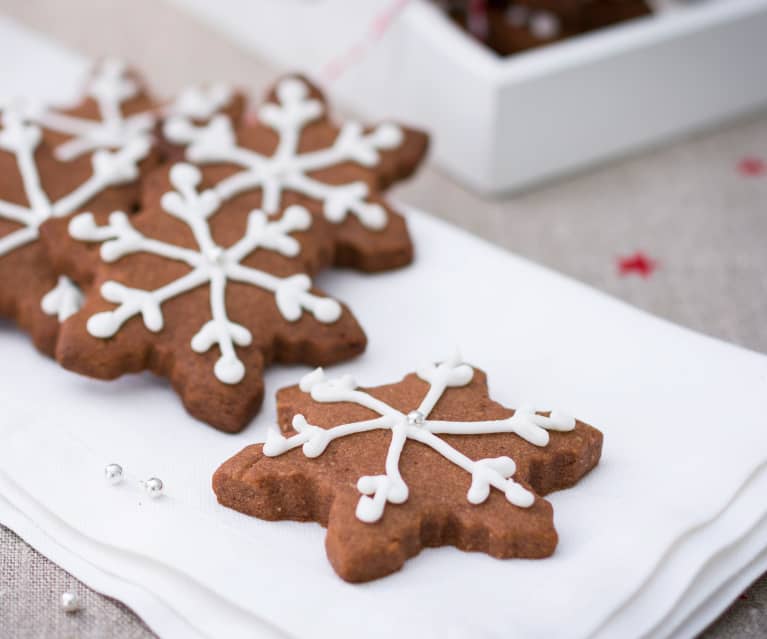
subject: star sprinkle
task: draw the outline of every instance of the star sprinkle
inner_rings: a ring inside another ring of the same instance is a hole
[[[737,169],[740,174],[746,177],[759,177],[767,175],[767,162],[755,156],[747,156],[740,160],[737,166]]]
[[[635,274],[643,278],[649,278],[658,267],[658,262],[649,257],[641,251],[637,251],[632,255],[625,257],[618,258],[618,267],[620,276],[625,276]]]

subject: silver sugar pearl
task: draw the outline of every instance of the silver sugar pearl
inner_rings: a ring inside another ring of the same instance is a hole
[[[105,477],[108,482],[113,485],[119,484],[124,478],[123,469],[120,465],[115,463],[111,463],[106,466],[104,470]]]
[[[413,426],[423,426],[425,421],[425,417],[422,411],[414,410],[409,412],[406,417],[408,425]]]
[[[63,611],[67,613],[73,613],[79,611],[81,607],[80,603],[80,599],[76,593],[68,592],[64,592],[60,598],[60,605]]]
[[[144,487],[146,491],[151,498],[156,498],[160,497],[163,493],[164,485],[161,479],[154,477],[149,479],[144,483]]]

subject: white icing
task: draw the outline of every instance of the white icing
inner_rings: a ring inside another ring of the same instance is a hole
[[[177,97],[167,110],[166,116],[170,116],[189,118],[195,120],[207,120],[227,106],[233,98],[234,92],[230,86],[223,84],[216,84],[209,86],[194,86],[188,87],[181,91]]]
[[[124,116],[122,112],[122,104],[138,94],[139,88],[135,81],[129,76],[124,62],[118,60],[106,59],[98,66],[86,89],[86,94],[95,100],[99,108],[101,119],[95,120],[69,115],[50,109],[43,109],[33,117],[34,122],[48,129],[71,136],[71,138],[54,149],[55,157],[61,161],[68,161],[100,149],[120,149],[133,144],[140,140],[147,153],[151,145],[152,130],[156,122],[156,115],[150,111]]]
[[[56,316],[60,323],[75,314],[82,306],[83,299],[81,290],[66,276],[59,276],[56,286],[43,297],[41,301],[41,308],[47,315]]]
[[[71,214],[108,187],[133,181],[138,178],[138,162],[148,153],[149,141],[142,139],[134,139],[118,151],[98,150],[92,157],[93,174],[68,194],[55,201],[51,201],[41,183],[38,167],[35,161],[35,152],[42,139],[42,133],[39,126],[28,121],[22,107],[16,103],[7,105],[2,112],[2,124],[0,130],[0,150],[14,155],[21,179],[27,205],[22,205],[0,199],[0,218],[19,224],[20,228],[0,237],[0,258],[39,239],[39,225],[51,217],[64,217]],[[69,315],[77,297],[70,292],[64,293],[60,283],[41,303],[44,311],[63,319]]]
[[[481,504],[489,497],[491,486],[503,492],[509,502],[520,507],[530,507],[534,502],[534,495],[512,479],[516,469],[516,463],[509,456],[472,460],[438,436],[442,434],[477,435],[496,433],[513,433],[537,446],[546,446],[549,440],[548,430],[569,431],[575,429],[575,419],[555,412],[549,418],[537,414],[531,409],[521,409],[506,419],[463,422],[427,419],[447,388],[466,386],[473,379],[474,370],[462,362],[457,352],[448,361],[419,369],[417,375],[429,384],[429,389],[417,409],[405,414],[363,391],[359,390],[353,378],[346,376],[336,379],[327,379],[321,368],[301,378],[300,389],[319,403],[351,402],[377,413],[378,417],[325,429],[308,423],[302,414],[295,415],[292,424],[297,434],[286,438],[276,430],[270,431],[263,448],[264,455],[274,457],[300,446],[307,457],[313,458],[322,454],[333,440],[363,432],[382,429],[391,431],[392,435],[385,462],[384,475],[362,476],[356,485],[361,494],[356,511],[357,518],[364,522],[373,523],[382,518],[387,503],[402,504],[408,499],[408,488],[399,471],[399,458],[408,439],[423,443],[472,476],[467,499],[472,504]]]
[[[299,255],[301,246],[291,233],[308,229],[312,221],[310,213],[301,206],[289,206],[279,220],[270,221],[260,209],[250,212],[244,236],[229,248],[218,246],[213,239],[208,219],[220,209],[221,197],[212,190],[197,192],[202,175],[197,168],[181,162],[171,168],[170,178],[175,191],[166,192],[161,200],[162,209],[168,214],[184,222],[193,233],[198,249],[191,249],[147,237],[133,227],[128,217],[122,212],[112,212],[107,225],[98,226],[89,212],[76,216],[70,221],[69,232],[76,239],[92,242],[101,242],[100,255],[105,262],[113,262],[126,255],[144,252],[187,264],[191,271],[156,290],[143,290],[129,287],[114,281],[106,281],[100,290],[103,298],[117,305],[116,309],[91,315],[87,323],[87,331],[96,338],[113,337],[128,319],[140,315],[146,328],[153,332],[162,331],[164,324],[162,306],[165,302],[205,284],[209,284],[211,317],[191,340],[191,348],[200,354],[217,345],[221,354],[213,372],[222,383],[235,384],[244,378],[245,370],[236,353],[235,346],[249,346],[253,340],[248,328],[228,320],[225,292],[228,281],[244,283],[273,293],[277,307],[287,321],[297,321],[306,310],[322,323],[332,323],[340,317],[341,307],[337,301],[311,294],[311,279],[305,273],[282,277],[241,264],[242,260],[257,250],[268,250],[290,258]]]
[[[368,201],[368,187],[363,181],[336,185],[327,184],[311,176],[312,172],[350,161],[370,168],[380,161],[380,150],[396,148],[404,141],[404,134],[397,125],[383,124],[366,134],[357,122],[345,123],[332,146],[317,151],[299,152],[299,143],[304,126],[322,117],[325,111],[322,102],[309,96],[308,85],[296,78],[286,78],[277,87],[278,104],[264,104],[259,111],[260,120],[276,132],[279,140],[275,153],[268,157],[238,145],[230,120],[222,115],[215,117],[206,125],[197,127],[186,117],[170,117],[165,125],[164,134],[170,141],[187,145],[186,158],[195,163],[231,163],[244,169],[216,185],[215,190],[225,200],[247,191],[260,188],[263,192],[263,208],[269,215],[279,211],[283,191],[288,190],[300,193],[322,202],[325,218],[334,223],[340,223],[350,214],[355,215],[364,226],[371,229],[383,229],[387,222],[387,213],[381,205]]]

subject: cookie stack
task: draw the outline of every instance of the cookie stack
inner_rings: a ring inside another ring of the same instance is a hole
[[[168,105],[153,98],[139,76],[120,61],[106,60],[95,68],[79,105],[60,111],[16,100],[5,103],[0,114],[0,312],[30,334],[38,349],[75,372],[106,380],[147,369],[169,379],[192,415],[226,432],[240,431],[259,409],[263,396],[262,370],[273,361],[326,365],[362,353],[367,338],[349,309],[313,286],[311,276],[332,265],[371,272],[404,266],[412,260],[413,249],[404,220],[381,196],[387,186],[411,174],[423,157],[428,143],[424,133],[389,123],[367,128],[355,122],[335,125],[320,92],[302,77],[282,78],[252,119],[244,120],[244,96],[221,86],[187,89]]]
[[[404,219],[382,196],[387,187],[411,174],[426,154],[427,135],[391,122],[369,127],[353,122],[334,124],[322,93],[302,76],[283,77],[250,117],[242,94],[219,85],[189,88],[168,104],[153,98],[138,74],[117,60],[97,65],[78,105],[61,111],[19,100],[4,103],[0,123],[0,312],[30,334],[38,349],[71,371],[106,380],[146,370],[169,379],[190,415],[230,434],[245,428],[264,398],[263,371],[272,362],[330,365],[363,352],[367,337],[349,308],[313,285],[312,276],[333,265],[371,273],[406,266],[413,258],[413,247]],[[264,519],[314,520],[328,527],[327,554],[338,575],[349,582],[369,581],[395,572],[423,547],[450,545],[503,558],[551,556],[557,544],[552,508],[542,495],[574,485],[598,463],[603,443],[600,431],[559,413],[507,409],[490,399],[484,374],[455,355],[386,386],[362,390],[349,376],[330,380],[320,368],[278,394],[279,426],[265,443],[249,447],[222,465],[214,477],[214,490],[221,504]]]

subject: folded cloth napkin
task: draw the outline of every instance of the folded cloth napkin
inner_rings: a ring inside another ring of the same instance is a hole
[[[763,503],[767,488],[767,464],[763,464],[741,488],[733,500],[718,518],[707,525],[687,532],[671,547],[647,582],[620,608],[614,611],[594,636],[600,638],[624,636],[629,629],[637,636],[666,637],[676,630],[682,621],[732,579],[751,566],[767,548],[767,514]],[[685,625],[692,625],[697,619],[704,616],[702,612]]]
[[[553,557],[540,561],[502,561],[449,548],[425,551],[396,575],[357,587],[337,579],[323,555],[324,530],[313,524],[263,522],[219,507],[210,491],[210,478],[217,465],[246,444],[263,440],[274,419],[273,390],[296,382],[306,368],[275,368],[266,376],[268,398],[259,417],[242,435],[226,436],[190,419],[164,383],[142,374],[107,384],[72,375],[34,352],[26,339],[7,325],[0,330],[0,378],[7,389],[0,426],[0,494],[45,534],[73,552],[83,561],[157,598],[203,635],[288,632],[291,636],[358,636],[362,627],[367,635],[581,637],[594,633],[640,591],[683,539],[714,522],[767,457],[767,358],[681,329],[493,247],[415,210],[408,218],[419,255],[416,264],[399,272],[372,276],[349,273],[325,274],[319,284],[352,304],[371,341],[366,355],[333,371],[353,373],[363,386],[393,381],[421,364],[445,357],[454,344],[462,344],[465,358],[488,372],[492,397],[509,406],[559,407],[600,428],[606,436],[602,464],[575,488],[551,496],[561,543]],[[40,43],[16,36],[12,55],[39,61],[13,85],[0,75],[5,91],[44,90],[47,77],[68,74],[69,54],[46,45],[51,56],[23,54]],[[157,501],[146,500],[138,481],[154,475],[165,480],[168,495]],[[129,478],[116,488],[102,481],[103,466],[112,461],[124,465]],[[694,564],[701,565],[722,547],[718,539],[696,545]],[[665,600],[647,607],[659,622],[668,611]],[[765,505],[748,507],[748,519],[756,522]],[[690,580],[672,580],[683,593]],[[135,610],[142,615],[142,598],[136,595]]]
[[[195,625],[189,624],[173,605],[163,602],[157,594],[148,591],[140,585],[144,581],[151,581],[155,566],[136,557],[131,566],[121,565],[118,551],[102,546],[98,566],[93,562],[97,554],[97,545],[64,524],[45,509],[34,503],[0,476],[4,494],[13,493],[15,499],[21,498],[29,515],[19,510],[5,497],[0,497],[0,521],[12,529],[25,541],[91,588],[124,603],[134,610],[140,610],[144,621],[158,635],[164,637],[182,636],[191,639],[202,639],[206,636],[197,631],[197,627],[203,627],[204,619],[199,619]],[[180,591],[184,601],[194,601],[188,590],[190,583],[186,580],[179,580],[172,592],[176,593]],[[146,571],[131,582],[127,576],[142,568]],[[86,559],[75,550],[83,545],[87,546],[85,552],[91,559]],[[117,568],[120,576],[105,569],[107,565],[113,570]],[[210,611],[211,607],[206,601],[205,609]]]
[[[27,497],[23,491],[4,480],[0,474],[0,492],[10,496],[27,510],[29,518],[0,496],[0,521],[13,528],[22,538],[93,588],[122,601],[141,613],[143,619],[159,636],[212,637],[221,635],[250,637],[282,635],[254,618],[243,619],[240,611],[233,609],[189,580],[176,578],[160,564],[105,546],[100,546],[75,531]],[[641,591],[647,606],[632,605],[637,596],[609,618],[599,631],[604,636],[645,636],[657,639],[694,637],[755,579],[767,569],[767,515],[742,538],[709,559],[680,598],[666,588],[654,586],[664,575],[673,582],[673,571],[679,566],[674,555],[683,553],[695,535],[690,535],[673,550]],[[766,471],[762,469],[759,479],[748,482],[724,514],[699,532],[698,537],[715,537],[721,532],[719,522],[726,519],[732,521],[762,501]],[[164,578],[175,580],[162,590],[168,601],[147,590],[141,584],[156,584]],[[634,607],[640,608],[646,625],[632,628]],[[652,633],[644,634],[641,629],[656,622]],[[671,611],[661,619],[664,606]],[[91,561],[98,558],[98,566]],[[205,628],[206,634],[197,631]],[[620,615],[625,610],[631,614]]]
[[[658,635],[672,639],[693,639],[721,614],[732,602],[735,598],[767,571],[767,548],[747,562],[739,566],[732,577],[724,581],[722,585],[706,597],[701,594],[706,588],[708,579],[701,579],[700,588],[696,588],[695,598],[691,595],[685,598],[666,621],[674,630],[668,634]],[[764,548],[767,541],[767,526],[762,525],[757,539],[759,546]],[[745,555],[749,552],[745,545],[738,546],[738,551]],[[718,567],[725,566],[723,561]]]

